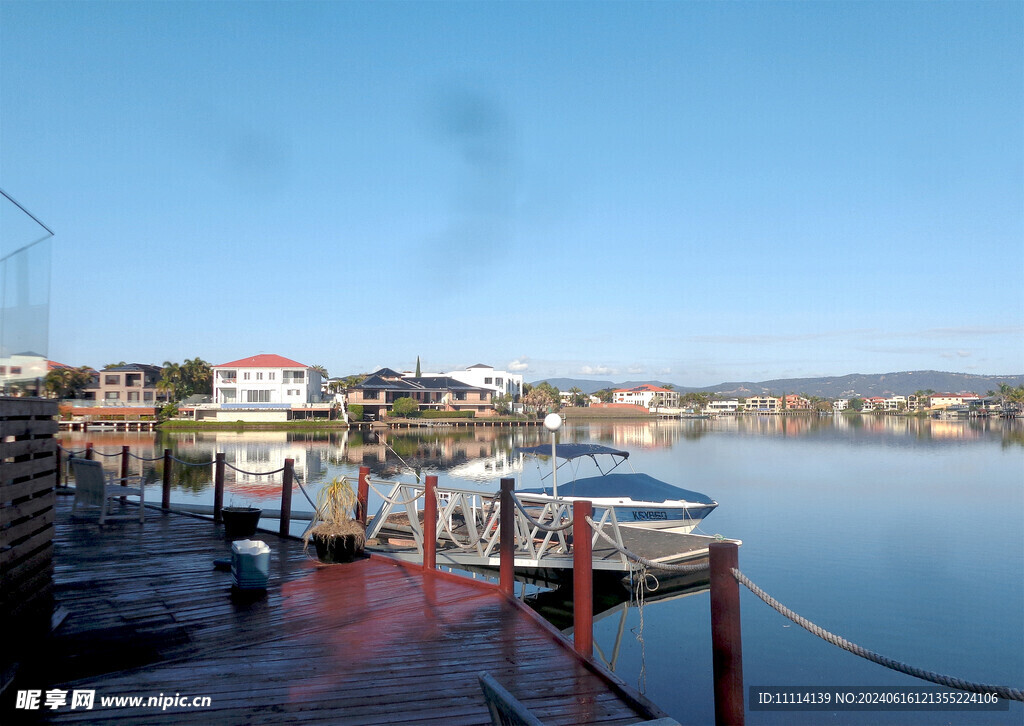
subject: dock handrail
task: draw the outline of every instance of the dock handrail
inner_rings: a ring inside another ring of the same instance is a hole
[[[465,487],[435,486],[433,490],[436,502],[435,533],[444,533],[446,542],[463,551],[471,551],[478,557],[491,560],[497,558],[500,547],[501,502],[498,494]],[[572,501],[531,494],[513,493],[511,499],[514,509],[513,532],[515,557],[530,561],[532,566],[543,566],[544,557],[571,558],[573,554],[572,533],[574,527]],[[418,551],[424,553],[424,528],[419,517],[426,486],[418,482],[393,481],[367,478],[367,484],[384,501],[367,530],[367,539],[379,538],[391,515],[404,511],[408,518],[408,526]],[[612,543],[618,553],[616,558],[619,563],[630,568],[613,508],[605,508],[597,521],[592,523],[591,546],[596,545],[600,538]]]

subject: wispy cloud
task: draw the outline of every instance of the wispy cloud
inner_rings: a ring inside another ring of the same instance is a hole
[[[529,369],[529,359],[526,357],[521,357],[508,363],[507,366],[509,371],[518,373],[530,370]]]
[[[642,366],[638,365],[627,367],[626,372],[629,374],[642,374],[646,372],[646,368]]]
[[[949,359],[958,358],[966,358],[972,355],[970,351],[962,350],[958,350],[954,352],[950,352],[940,353],[941,357]]]
[[[596,366],[585,365],[580,368],[580,374],[585,375],[615,375],[619,373],[618,369],[612,367],[600,365]]]

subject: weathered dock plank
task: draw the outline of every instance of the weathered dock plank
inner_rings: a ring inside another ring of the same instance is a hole
[[[151,510],[143,524],[129,519],[100,528],[94,520],[70,519],[70,497],[59,497],[55,530],[55,599],[70,613],[49,641],[40,645],[40,659],[26,667],[16,688],[96,691],[94,709],[19,710],[14,716],[50,723],[218,723],[443,724],[447,726],[487,724],[490,720],[475,676],[482,670],[489,671],[544,721],[551,724],[626,724],[665,714],[577,657],[549,627],[491,586],[374,557],[347,565],[321,566],[303,554],[301,542],[261,531],[258,536],[272,546],[269,587],[263,597],[232,596],[230,572],[215,570],[213,560],[230,556],[219,526],[205,520]],[[169,696],[210,697],[205,708],[101,707],[100,698],[115,696]],[[11,715],[14,694],[6,695],[1,714]]]

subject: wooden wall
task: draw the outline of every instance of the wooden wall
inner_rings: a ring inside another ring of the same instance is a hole
[[[0,690],[7,684],[17,662],[43,639],[49,631],[53,606],[52,563],[55,505],[56,455],[57,402],[40,399],[0,397],[0,623],[3,645],[0,649]]]

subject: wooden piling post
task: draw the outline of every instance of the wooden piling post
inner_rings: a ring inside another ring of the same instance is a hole
[[[279,532],[280,536],[287,537],[290,533],[290,527],[292,494],[294,479],[294,459],[287,457],[284,461],[283,482],[281,500],[281,512]]]
[[[423,568],[430,570],[436,569],[437,516],[437,501],[435,492],[437,485],[437,475],[428,475],[425,480],[424,505],[423,548]]]
[[[165,510],[170,508],[171,477],[172,469],[171,449],[165,449],[163,456],[163,475],[162,496],[161,507]]]
[[[130,447],[123,444],[121,452],[120,472],[119,475],[121,479],[121,486],[126,487],[129,468],[129,455]],[[126,497],[121,497],[120,499],[121,503],[126,501]]]
[[[739,584],[730,570],[738,567],[738,545],[734,542],[714,542],[709,545],[710,593],[714,686],[716,726],[743,726],[745,716],[744,705]]]
[[[593,616],[592,529],[586,518],[592,518],[593,509],[591,501],[575,501],[572,506],[573,516],[573,578],[574,644],[576,652],[586,658],[591,658],[593,654]]]
[[[499,561],[500,566],[499,579],[499,589],[508,596],[514,596],[514,560],[515,554],[514,505],[512,497],[514,478],[502,478],[500,484],[499,519],[499,536],[500,540]]]
[[[367,523],[367,512],[368,494],[369,488],[368,479],[370,472],[370,467],[362,466],[359,470],[357,497],[357,518],[365,527]]]
[[[222,522],[222,512],[224,493],[225,465],[225,454],[219,451],[215,456],[214,491],[214,521],[218,523]]]

